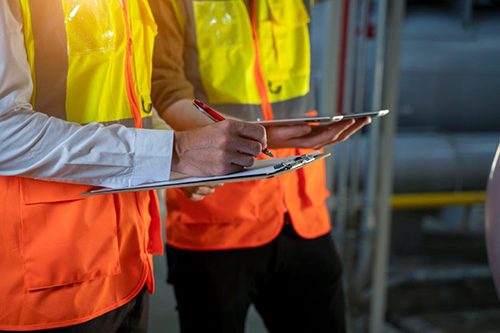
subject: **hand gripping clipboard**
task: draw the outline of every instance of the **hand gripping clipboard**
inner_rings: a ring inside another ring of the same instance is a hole
[[[301,168],[309,164],[323,159],[331,155],[328,153],[324,153],[314,152],[314,153],[295,156],[288,158],[280,158],[260,160],[256,161],[255,165],[240,172],[230,174],[221,176],[205,177],[191,177],[179,174],[177,174],[172,180],[145,184],[131,187],[119,188],[103,188],[90,191],[82,194],[82,196],[141,191],[155,189],[162,189],[209,185],[221,183],[238,182],[270,178]]]

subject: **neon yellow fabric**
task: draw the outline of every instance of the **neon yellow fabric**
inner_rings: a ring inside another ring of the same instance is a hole
[[[2,265],[2,282],[0,286],[0,330],[14,331],[41,330],[76,325],[90,320],[119,307],[133,299],[146,286],[153,292],[152,253],[161,253],[160,218],[154,191],[84,198],[79,195],[89,190],[89,186],[45,181],[19,177],[0,177],[0,196],[5,200],[0,209],[0,235],[7,235],[0,242],[0,261]],[[55,96],[67,105],[67,119],[83,123],[91,121],[112,121],[131,118],[128,96],[125,92],[126,48],[128,38],[124,32],[125,16],[119,0],[20,0],[28,60],[32,68],[38,56],[49,63],[54,59],[69,60],[68,72],[63,71],[62,75],[38,74],[38,88],[63,78],[67,86],[67,91],[55,90]],[[137,56],[137,66],[131,70],[137,78],[137,96],[144,96],[149,86],[151,61],[138,64],[151,54],[155,24],[150,20],[147,29],[132,28],[131,39],[137,54],[145,52],[142,58]],[[149,6],[147,0],[130,0],[129,17],[141,26],[148,18]],[[64,22],[59,16],[54,21],[38,8],[59,10],[63,4]],[[67,39],[44,35],[47,31],[54,31],[58,37],[66,33]],[[54,51],[42,43],[53,45],[60,43],[63,47]],[[41,23],[54,23],[59,30],[49,29]],[[13,240],[4,247],[4,239]]]
[[[244,103],[261,104],[256,84],[253,75],[254,54],[251,49],[252,41],[251,25],[245,4],[241,1],[204,1],[202,2],[193,2],[198,47],[199,67],[202,83],[210,103],[216,104],[235,103]]]
[[[132,35],[133,45],[143,45],[142,52],[137,52],[133,54],[134,72],[134,79],[138,86],[136,90],[139,92],[138,97],[140,100],[142,117],[151,115],[152,106],[151,93],[151,77],[154,42],[157,31],[157,26],[147,0],[134,0],[128,2],[130,19],[137,22],[137,24],[132,24]],[[140,21],[143,24],[138,24]]]
[[[270,91],[269,97],[271,102],[277,102],[304,95],[309,91],[310,65],[310,46],[308,26],[309,17],[302,0],[290,0],[286,1],[274,0],[267,0],[269,11],[264,13],[259,8],[259,32],[262,68],[266,78],[272,85],[267,87]],[[274,43],[268,43],[270,39]]]
[[[106,122],[131,118],[132,113],[126,91],[125,69],[127,46],[126,24],[131,24],[124,21],[123,9],[118,1],[88,1],[62,0],[65,18],[68,50],[68,65],[66,111],[67,120],[80,123],[99,122]],[[135,77],[137,95],[142,105],[141,116],[146,117],[150,115],[151,103],[150,95],[151,83],[152,53],[156,27],[148,6],[145,0],[128,1],[129,20],[142,20],[145,27],[141,24],[132,25],[132,45],[140,45],[144,47],[134,60],[139,66],[134,66],[133,73]]]
[[[31,75],[33,83],[33,92],[31,98],[31,104],[33,105],[36,98],[36,92],[34,87],[36,86],[35,68],[34,49],[34,40],[32,27],[31,12],[29,2],[29,0],[21,0],[20,3],[21,9],[23,16],[23,29],[27,59],[30,66]]]
[[[203,87],[211,104],[261,104],[254,75],[254,56],[251,23],[245,3],[240,1],[193,1],[198,49],[199,70]],[[302,0],[257,0],[257,14],[261,67],[270,92],[269,97],[271,103],[288,100],[295,97],[303,96],[309,92],[310,62],[310,47],[308,26],[309,16]]]

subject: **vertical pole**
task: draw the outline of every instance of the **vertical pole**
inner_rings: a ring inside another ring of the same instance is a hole
[[[377,228],[375,240],[375,254],[372,278],[372,290],[370,308],[370,314],[369,333],[384,333],[384,321],[386,310],[387,288],[387,278],[389,262],[391,226],[391,214],[390,199],[392,195],[394,140],[396,129],[399,89],[399,71],[401,40],[401,33],[405,7],[405,1],[399,0],[390,0],[386,48],[387,52],[383,96],[382,102],[391,110],[390,116],[381,123],[381,146],[380,157],[378,201]]]
[[[325,70],[323,81],[320,105],[323,114],[328,115],[334,115],[340,111],[337,109],[338,99],[337,93],[339,84],[338,80],[340,40],[342,19],[342,8],[344,0],[334,0],[323,3],[328,11],[328,24],[325,30],[324,47],[322,57]],[[338,170],[333,168],[333,159],[327,159],[326,163],[327,171],[327,181],[328,187],[332,194],[332,196],[328,202],[330,210],[332,208],[331,203],[339,196],[334,190],[333,183],[335,179],[339,179]],[[326,151],[332,152],[333,148],[327,146]]]
[[[366,180],[364,203],[362,214],[360,230],[359,253],[354,283],[358,293],[360,292],[368,279],[370,265],[372,258],[373,233],[375,228],[375,218],[377,207],[378,186],[379,148],[380,125],[379,120],[375,120],[370,126],[368,172]],[[378,110],[382,108],[382,89],[383,85],[385,62],[386,38],[386,30],[387,0],[379,0],[378,4],[375,64],[375,70],[373,82],[372,104],[371,109]]]
[[[337,244],[341,257],[344,259],[345,247],[345,241],[347,225],[347,211],[350,204],[349,197],[349,181],[351,169],[351,160],[352,152],[350,139],[346,142],[338,145],[337,152],[339,176],[336,180],[338,191],[338,195],[336,199],[335,229]],[[342,109],[342,113],[352,113],[352,108],[355,58],[356,52],[356,14],[359,0],[347,1],[344,5],[349,6],[348,10],[343,13],[348,15],[342,19],[347,21],[347,29],[345,33],[347,37],[345,45],[347,49],[342,52],[346,59],[344,63],[345,71],[343,83],[344,87],[344,95]]]
[[[464,27],[468,27],[472,24],[473,16],[473,11],[474,1],[472,0],[462,0],[459,2],[461,17],[462,15],[462,23]]]
[[[325,8],[329,10],[328,16],[329,20],[328,24],[326,28],[323,53],[322,56],[324,67],[326,71],[323,80],[321,99],[320,104],[322,112],[326,115],[333,115],[339,112],[336,107],[338,103],[338,97],[336,93],[338,90],[338,79],[339,58],[338,56],[340,47],[339,45],[341,26],[342,3],[346,0],[334,0],[325,3]]]

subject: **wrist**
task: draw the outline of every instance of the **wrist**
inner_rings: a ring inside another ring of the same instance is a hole
[[[182,132],[179,132],[175,131],[174,133],[173,140],[172,157],[171,166],[171,170],[175,172],[181,172],[182,167],[181,162],[181,158],[182,152],[181,154],[180,144],[182,141]]]

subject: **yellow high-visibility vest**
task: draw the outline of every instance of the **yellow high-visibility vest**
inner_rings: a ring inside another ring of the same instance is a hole
[[[106,1],[98,0],[20,0],[23,16],[25,43],[35,85],[33,103],[35,110],[70,121],[79,123],[100,122],[104,123],[121,122],[127,125],[141,125],[142,119],[146,125],[151,124],[151,85],[152,51],[157,28],[147,2],[143,0],[123,1],[124,7],[119,0]]]
[[[196,96],[215,106],[221,111],[251,120],[275,117],[280,118],[294,116],[301,116],[315,107],[312,99],[310,79],[310,62],[309,15],[303,0],[251,0],[249,8],[243,0],[203,1],[173,0],[175,11],[180,25],[184,30],[186,44],[184,54],[186,77],[194,84]]]
[[[159,212],[154,192],[128,193],[83,198],[79,195],[88,190],[90,186],[52,182],[19,177],[0,177],[0,261],[2,280],[0,284],[0,330],[39,330],[73,325],[90,320],[123,305],[135,297],[146,284],[153,290],[152,254],[162,251]],[[153,45],[156,28],[147,0],[8,0],[14,13],[19,13],[18,21],[23,24],[27,56],[34,84],[32,100],[35,110],[55,117],[82,124],[92,122],[119,123],[132,127],[149,127],[151,123],[151,101],[150,97]]]

